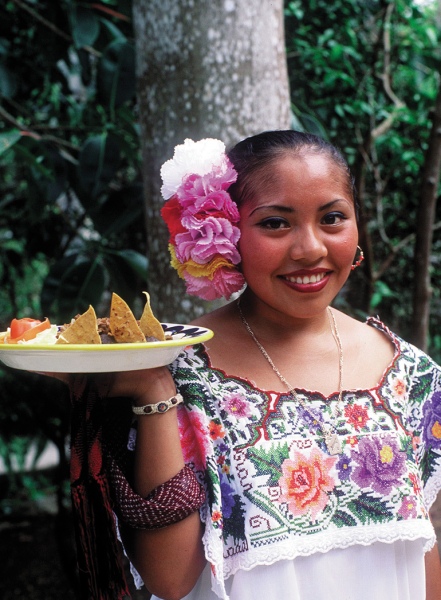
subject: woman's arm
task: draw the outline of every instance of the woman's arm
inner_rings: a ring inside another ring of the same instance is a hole
[[[149,591],[166,600],[177,600],[189,593],[194,586],[205,565],[202,537],[203,530],[197,511],[185,519],[167,527],[151,531],[131,529],[123,526],[121,532],[125,547],[131,560],[137,569]],[[173,408],[163,414],[139,415],[135,456],[134,489],[140,496],[145,497],[155,488],[177,474],[184,466],[178,428],[177,409]],[[112,396],[131,396],[138,406],[166,400],[176,394],[176,386],[167,368],[160,368],[146,371],[137,371],[117,374],[111,391]]]
[[[433,549],[426,554],[425,559],[426,585],[426,600],[441,600],[441,564],[439,550],[436,544]]]

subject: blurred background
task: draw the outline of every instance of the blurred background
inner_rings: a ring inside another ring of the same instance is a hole
[[[360,205],[360,242],[367,260],[352,276],[335,305],[363,320],[368,314],[379,315],[395,332],[419,346],[441,363],[441,264],[441,211],[438,200],[441,159],[440,129],[441,0],[390,0],[224,0],[192,2],[181,0],[2,0],[0,8],[0,332],[16,317],[48,318],[62,324],[92,304],[100,317],[108,314],[110,292],[118,292],[136,312],[141,310],[143,289],[150,289],[154,311],[162,321],[185,322],[208,307],[206,303],[184,296],[182,285],[168,266],[166,231],[160,220],[159,166],[185,138],[219,137],[229,145],[262,129],[290,127],[318,134],[340,147],[352,166]],[[76,570],[69,492],[69,398],[64,385],[31,373],[15,371],[0,365],[0,561],[4,568],[0,584],[1,598],[75,598]],[[436,505],[432,514],[441,536],[441,508]]]

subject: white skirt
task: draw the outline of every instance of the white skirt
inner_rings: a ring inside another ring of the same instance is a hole
[[[226,580],[226,589],[230,600],[425,600],[424,539],[414,541],[399,541],[389,544],[377,542],[368,546],[355,545],[345,549],[337,549],[291,560],[283,560],[269,565],[257,566],[248,571],[240,570]],[[186,596],[184,600],[218,600],[218,596],[211,590],[211,572],[208,564],[191,593]],[[154,595],[151,600],[161,600]]]

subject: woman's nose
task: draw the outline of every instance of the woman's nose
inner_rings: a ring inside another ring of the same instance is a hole
[[[293,238],[290,255],[293,260],[300,261],[315,262],[327,255],[327,248],[320,233],[313,228],[305,227],[293,232]]]

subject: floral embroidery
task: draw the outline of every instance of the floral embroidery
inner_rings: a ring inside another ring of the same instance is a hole
[[[437,449],[441,448],[441,392],[436,392],[431,399],[431,401],[426,404],[424,408],[424,419],[423,434],[424,440],[429,446]]]
[[[184,409],[178,411],[178,419],[182,450],[185,462],[190,463],[194,463],[196,470],[204,470],[206,463],[206,456],[209,451],[207,436],[208,427],[205,423],[205,415],[194,411],[189,412]]]
[[[402,501],[401,507],[398,509],[398,514],[405,519],[416,517],[417,513],[416,507],[417,507],[416,503],[414,498],[410,496],[405,496]]]
[[[222,478],[220,483],[222,500],[222,510],[224,518],[230,518],[232,513],[235,502],[233,495],[234,491],[226,479]]]
[[[391,387],[393,395],[397,398],[404,398],[406,393],[406,385],[403,379],[398,377],[392,382],[392,385]]]
[[[349,457],[343,454],[338,461],[336,466],[338,471],[340,480],[345,481],[349,479],[352,472],[351,461]]]
[[[214,421],[210,421],[209,426],[209,434],[212,440],[216,440],[218,438],[222,438],[225,436],[225,432],[221,424],[217,423]]]
[[[405,457],[404,453],[400,452],[396,442],[390,435],[383,438],[365,438],[360,440],[359,445],[359,451],[352,451],[351,457],[357,464],[352,475],[352,479],[362,488],[370,487],[375,491],[382,494],[389,494],[394,486],[399,484],[404,473]]]
[[[315,448],[309,457],[295,451],[293,457],[282,462],[282,476],[279,481],[282,493],[279,498],[279,502],[286,502],[291,512],[295,515],[302,515],[309,511],[311,512],[311,518],[315,519],[317,513],[323,510],[329,501],[327,493],[335,487],[335,481],[328,473],[335,464],[336,459],[328,456],[319,450]]]
[[[249,403],[246,399],[242,394],[235,393],[225,396],[223,400],[223,406],[228,413],[236,417],[249,417],[251,414]]]
[[[321,549],[327,543],[327,548],[392,539],[430,538],[432,530],[426,511],[441,485],[441,439],[438,428],[441,423],[441,369],[422,353],[393,336],[398,353],[375,390],[358,390],[344,394],[345,412],[338,418],[332,417],[332,404],[319,393],[300,392],[313,413],[308,415],[290,395],[258,390],[250,383],[210,367],[207,355],[202,346],[189,347],[171,367],[179,389],[186,401],[186,409],[195,421],[192,426],[197,435],[205,435],[205,444],[185,445],[185,456],[191,461],[192,446],[204,455],[205,467],[204,476],[208,498],[205,543],[210,556],[215,560],[217,577],[228,576],[234,569],[259,564],[262,556],[280,556],[279,549],[290,557],[310,553],[316,540]],[[330,456],[314,417],[319,414],[326,422],[331,423],[342,442],[342,454]]]
[[[366,424],[369,418],[368,413],[366,408],[357,404],[356,404],[345,407],[345,415],[349,423],[353,425],[356,429],[358,431],[363,428]]]

